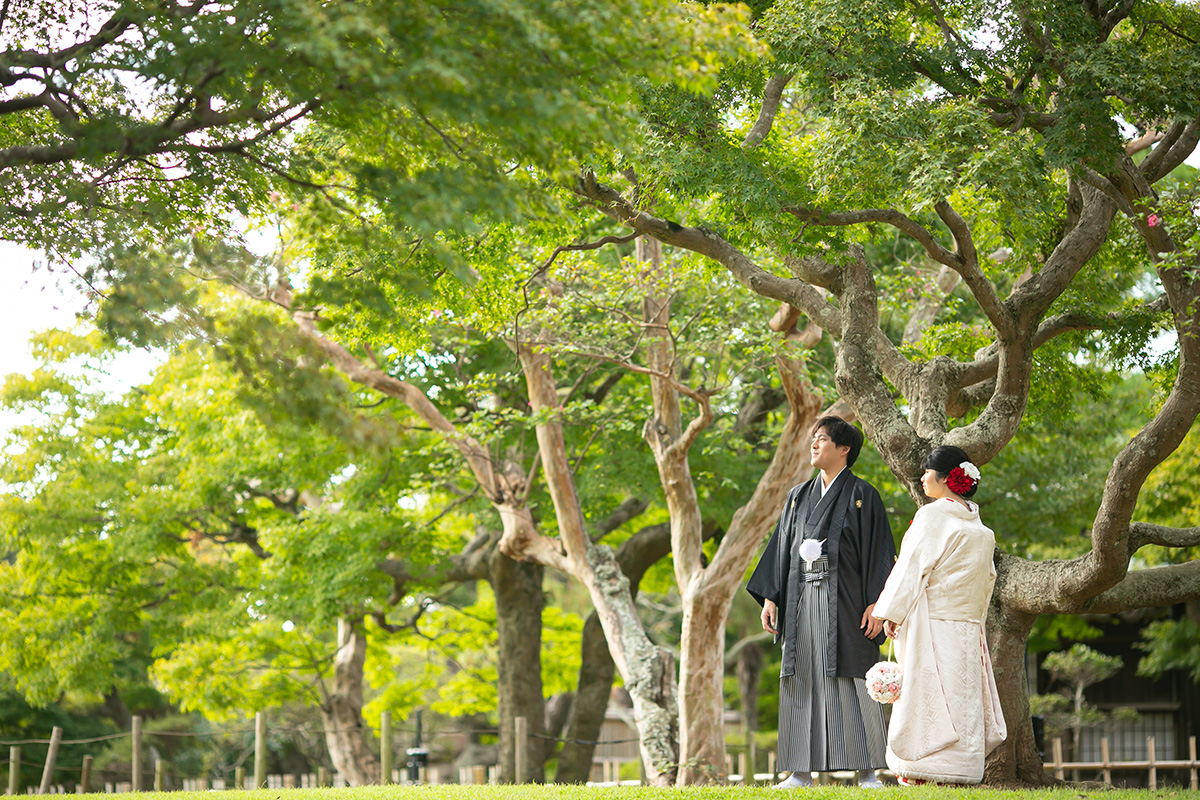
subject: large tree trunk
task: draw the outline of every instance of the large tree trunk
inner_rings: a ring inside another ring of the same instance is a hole
[[[334,669],[333,690],[327,696],[320,709],[329,753],[334,768],[352,787],[377,783],[379,779],[379,764],[377,756],[365,741],[362,715],[363,697],[363,673],[366,651],[366,639],[360,619],[338,619],[337,648]]]
[[[1026,657],[1028,637],[1036,616],[1014,610],[1002,601],[1000,587],[1004,577],[1002,573],[992,600],[987,622],[987,640],[1008,734],[1008,739],[988,756],[983,782],[994,785],[1037,785],[1049,783],[1034,737],[1028,696],[1029,692],[1026,669]]]
[[[516,781],[514,722],[515,717],[525,717],[529,736],[526,747],[523,775],[526,782],[544,783],[544,761],[542,755],[545,740],[539,737],[545,733],[545,702],[541,677],[541,647],[544,567],[538,564],[517,562],[496,550],[491,559],[491,584],[495,595],[498,632],[498,698],[500,730],[500,782],[509,783]]]

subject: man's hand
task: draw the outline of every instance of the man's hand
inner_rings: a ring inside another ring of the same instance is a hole
[[[865,636],[870,639],[875,639],[884,628],[885,621],[874,617],[872,614],[875,604],[870,604],[865,610],[860,623],[860,629],[864,630]]]
[[[762,626],[765,631],[774,635],[778,635],[777,627],[778,618],[777,607],[775,603],[765,598],[761,615]]]

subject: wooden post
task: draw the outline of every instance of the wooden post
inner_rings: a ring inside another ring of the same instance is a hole
[[[748,772],[744,779],[744,785],[748,785],[756,782],[755,776],[757,772],[757,757],[756,744],[753,731],[750,731],[747,744],[748,752],[748,761],[749,765]]]
[[[775,751],[768,751],[768,771],[772,776],[771,780],[773,781],[778,777],[778,773],[776,769],[776,755]]]
[[[1148,763],[1149,781],[1149,788],[1152,792],[1157,789],[1157,770],[1156,765],[1155,742],[1154,737],[1147,737],[1147,744]]]
[[[321,788],[325,788],[330,785],[328,768],[319,765],[317,776],[318,786]]]
[[[20,780],[21,748],[18,746],[10,746],[9,774],[7,792],[8,795],[15,795],[19,793],[20,785]]]
[[[209,791],[209,779],[206,777],[201,777],[196,780],[196,791],[205,792]]]
[[[132,720],[132,735],[131,782],[132,786],[131,791],[139,793],[142,789],[142,726],[143,720],[140,715],[133,715]]]
[[[514,717],[514,758],[515,764],[514,775],[516,784],[523,784],[526,780],[527,727],[527,719],[523,716]]]
[[[1054,772],[1056,779],[1063,780],[1064,776],[1062,750],[1062,743],[1061,738],[1055,737],[1052,743],[1052,764],[1054,768]]]
[[[267,722],[265,712],[256,712],[255,725],[255,752],[254,775],[254,789],[266,788],[267,782]]]
[[[1108,785],[1112,786],[1111,773],[1111,767],[1109,745],[1107,737],[1102,737],[1101,742],[1101,760],[1103,765],[1102,774],[1104,782]]]
[[[59,726],[53,726],[52,733],[38,794],[49,794],[51,789],[52,780],[58,751],[62,737],[62,728]]]
[[[476,765],[473,769],[473,782],[477,785],[483,785],[487,783],[487,771],[486,766],[480,765]]]
[[[742,785],[748,785],[747,769],[748,759],[746,751],[743,751],[738,754],[738,767],[741,778]]]
[[[1198,786],[1197,765],[1197,745],[1195,736],[1189,736],[1189,754],[1190,766],[1189,770],[1190,776],[1190,787],[1192,791],[1196,791],[1200,786]]]
[[[283,780],[283,788],[296,788],[296,783],[294,775],[289,773],[282,776]]]
[[[237,790],[245,790],[245,768],[241,766],[235,767],[234,778],[234,788]]]
[[[166,785],[166,774],[167,762],[163,759],[158,759],[155,764],[154,791],[161,792],[165,791]]]
[[[83,757],[80,784],[82,794],[87,794],[91,792],[91,777],[93,762],[93,758],[90,754]]]
[[[380,745],[381,750],[380,757],[381,768],[380,773],[380,785],[386,785],[392,782],[393,757],[392,714],[388,709],[381,712]]]

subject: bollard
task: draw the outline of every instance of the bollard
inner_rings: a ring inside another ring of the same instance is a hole
[[[392,716],[390,710],[384,710],[381,714],[380,743],[381,752],[380,757],[381,768],[380,773],[380,785],[386,785],[392,782],[393,749],[392,732]]]
[[[266,788],[267,782],[267,728],[265,712],[256,712],[255,725],[255,751],[254,774],[254,789]]]
[[[140,792],[142,788],[142,726],[143,720],[140,715],[133,715],[132,720],[132,729],[131,792]]]
[[[53,728],[41,782],[38,793],[41,794],[49,794],[51,790],[51,785],[57,756],[62,736],[62,728],[59,726],[54,726]]]
[[[83,757],[80,785],[81,793],[87,794],[91,792],[91,777],[93,762],[93,758],[90,754]]]
[[[19,793],[20,785],[20,776],[21,748],[18,746],[10,746],[10,754],[8,788],[7,794],[11,795],[15,795]]]
[[[527,727],[527,719],[523,716],[514,717],[514,778],[516,784],[524,784],[526,776]]]

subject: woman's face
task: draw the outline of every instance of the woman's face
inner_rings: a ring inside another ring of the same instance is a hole
[[[932,469],[927,469],[920,480],[925,494],[932,499],[938,499],[946,495],[948,491],[946,484],[945,479],[940,477],[936,471]]]

